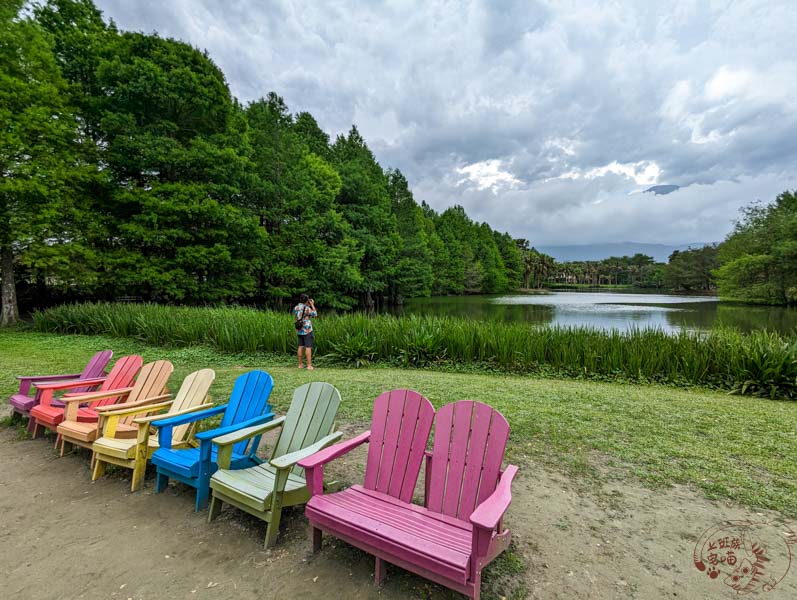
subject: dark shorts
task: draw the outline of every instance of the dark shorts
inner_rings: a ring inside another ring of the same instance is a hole
[[[313,332],[303,335],[297,335],[298,341],[298,347],[313,348],[314,336]]]

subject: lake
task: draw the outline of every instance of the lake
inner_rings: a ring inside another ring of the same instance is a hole
[[[682,330],[705,330],[717,326],[732,326],[746,331],[765,328],[789,334],[797,325],[797,309],[792,308],[752,306],[722,303],[712,296],[685,296],[651,293],[585,292],[561,291],[542,295],[524,295],[439,297],[411,299],[395,311],[404,314],[445,315],[487,320],[521,321],[543,325],[586,326],[603,329],[659,328],[671,332]]]

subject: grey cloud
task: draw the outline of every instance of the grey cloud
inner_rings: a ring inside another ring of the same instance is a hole
[[[247,102],[274,90],[283,96],[293,112],[308,110],[333,137],[356,123],[383,166],[398,167],[408,176],[418,198],[439,209],[460,202],[474,218],[541,244],[641,239],[672,243],[722,239],[739,207],[758,197],[768,200],[794,183],[797,152],[797,41],[792,30],[797,18],[797,5],[791,0],[773,0],[766,3],[684,0],[669,4],[640,0],[609,4],[595,0],[372,2],[345,0],[335,3],[240,0],[97,0],[99,6],[124,29],[156,31],[206,49],[226,74],[234,95]],[[624,165],[655,164],[661,172],[655,183],[674,183],[685,187],[665,197],[630,193],[647,187],[619,173],[586,176],[615,162]],[[492,190],[464,177],[459,169],[498,160],[504,176]]]

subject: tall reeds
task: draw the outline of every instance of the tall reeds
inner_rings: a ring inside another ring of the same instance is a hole
[[[380,361],[419,367],[432,364],[485,365],[507,372],[544,372],[565,376],[624,379],[705,385],[772,397],[797,398],[797,346],[791,338],[764,331],[745,334],[729,329],[671,334],[655,329],[638,329],[625,332],[580,328],[549,327],[445,317],[366,315],[354,313],[317,319],[317,353],[357,367]],[[167,346],[208,345],[226,353],[284,353],[294,350],[295,338],[291,314],[237,307],[211,308],[170,307],[152,304],[119,304],[100,303],[64,305],[35,313],[34,321],[37,331],[109,335],[134,338],[150,345]]]

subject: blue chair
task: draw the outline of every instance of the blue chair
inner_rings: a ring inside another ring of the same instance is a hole
[[[175,479],[196,488],[196,511],[208,505],[210,478],[217,469],[217,448],[212,442],[212,438],[236,432],[271,421],[274,416],[268,401],[273,385],[273,379],[268,373],[261,371],[251,371],[238,377],[234,385],[229,402],[225,405],[205,410],[155,421],[151,424],[158,429],[159,447],[150,459],[157,469],[156,494],[167,488],[169,479]],[[212,417],[223,413],[219,427],[196,434],[195,438],[200,444],[198,448],[172,448],[172,432],[173,428]],[[231,447],[231,469],[241,469],[259,465],[262,461],[255,456],[261,435],[248,439],[244,439]]]

